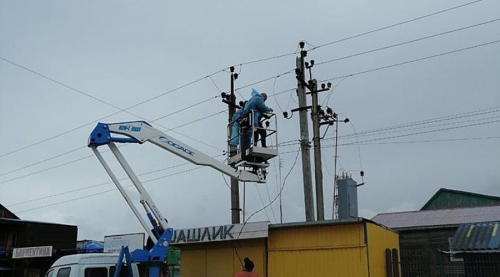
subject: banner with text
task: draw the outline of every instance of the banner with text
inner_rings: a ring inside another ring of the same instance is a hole
[[[219,226],[203,227],[175,230],[171,243],[173,245],[177,244],[196,243],[202,243],[218,241],[225,241],[245,239],[263,238],[268,237],[268,229],[269,225],[268,222],[251,222],[253,223],[223,225]]]

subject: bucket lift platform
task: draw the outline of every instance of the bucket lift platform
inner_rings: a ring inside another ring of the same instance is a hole
[[[227,161],[229,165],[236,167],[242,167],[253,171],[259,168],[262,169],[269,167],[269,163],[267,161],[277,156],[278,156],[277,141],[277,123],[275,114],[267,114],[264,121],[266,121],[265,126],[267,127],[258,127],[254,126],[253,121],[254,115],[252,110],[252,113],[248,115],[248,123],[246,127],[241,127],[239,131],[240,143],[243,137],[241,133],[246,132],[250,133],[249,137],[250,141],[250,147],[243,147],[243,143],[241,143],[236,147],[229,146],[229,152],[231,154]],[[274,147],[259,147],[255,141],[255,133],[260,129],[266,129],[266,139],[269,144],[272,137],[276,137],[276,143]],[[228,129],[229,139],[231,136],[231,128],[234,122],[230,122]],[[275,129],[269,129],[270,121],[274,121]]]

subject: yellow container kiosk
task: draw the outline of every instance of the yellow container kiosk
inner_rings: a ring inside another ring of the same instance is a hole
[[[358,218],[347,220],[336,220],[278,224],[270,224],[263,222],[205,227],[181,230],[176,230],[172,244],[181,249],[181,277],[220,277],[225,276],[230,277],[242,269],[243,259],[248,256],[255,264],[254,272],[263,277],[345,276],[392,277],[400,276],[399,261],[399,242],[397,233],[383,226],[363,218]]]

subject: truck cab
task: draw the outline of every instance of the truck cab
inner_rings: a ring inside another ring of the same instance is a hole
[[[88,253],[84,254],[75,254],[61,257],[52,265],[44,276],[45,277],[113,277],[115,271],[118,258],[118,253]],[[132,263],[132,272],[134,277],[139,277],[139,271],[136,264]],[[128,276],[127,268],[121,267],[120,276]]]

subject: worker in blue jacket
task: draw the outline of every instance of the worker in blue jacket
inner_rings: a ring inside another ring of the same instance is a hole
[[[267,100],[267,93],[260,93],[256,90],[252,88],[251,98],[248,100],[243,109],[242,116],[247,116],[253,109],[254,115],[253,121],[254,127],[260,127],[257,132],[254,133],[255,139],[254,144],[256,144],[259,139],[259,134],[261,137],[261,143],[262,147],[266,147],[266,132],[265,128],[262,128],[262,124],[260,122],[262,115],[267,113],[271,113],[274,111],[263,103]],[[249,133],[247,142],[250,142],[251,133]]]
[[[239,143],[240,131],[240,126],[239,121],[243,113],[243,109],[246,102],[244,102],[242,107],[238,110],[235,113],[232,118],[231,135],[229,142],[229,145],[232,146],[237,147]]]

